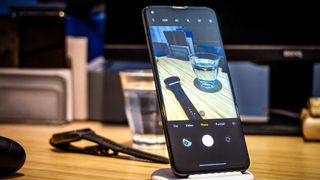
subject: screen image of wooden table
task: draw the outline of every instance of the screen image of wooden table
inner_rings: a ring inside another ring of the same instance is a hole
[[[145,162],[133,159],[107,157],[83,154],[64,152],[54,149],[49,143],[50,136],[55,133],[85,128],[90,128],[100,135],[104,136],[124,145],[131,146],[131,135],[130,130],[126,125],[104,124],[97,122],[80,122],[74,122],[64,125],[40,125],[8,124],[0,124],[0,135],[14,140],[23,146],[26,152],[26,161],[23,167],[15,174],[5,179],[55,180],[74,179],[78,180],[113,179],[137,180],[150,179],[153,172],[160,168],[169,168],[170,165]],[[304,142],[302,137],[286,136],[269,136],[245,135],[251,162],[249,169],[257,180],[284,179],[302,180],[313,179],[318,180],[320,177],[320,142]],[[157,154],[167,156],[166,149],[153,150],[147,149],[141,149]],[[80,142],[80,145],[86,145],[86,142]]]
[[[184,91],[192,103],[198,111],[198,112],[202,111],[205,115],[202,116],[203,119],[210,119],[233,118],[237,117],[235,106],[227,73],[221,71],[221,68],[219,68],[218,77],[217,79],[221,82],[223,88],[219,91],[214,93],[210,93],[199,90],[194,84],[194,81],[196,77],[195,73],[193,71],[192,66],[190,61],[185,61],[167,57],[166,56],[157,58],[157,67],[159,75],[159,78],[161,82],[161,86],[167,118],[169,120],[186,120],[188,119],[181,106],[176,98],[172,92],[168,89],[164,83],[164,79],[173,76],[178,76],[180,79],[181,86]]]

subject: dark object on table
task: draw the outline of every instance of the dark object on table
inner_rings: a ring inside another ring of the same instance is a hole
[[[0,136],[0,177],[7,176],[12,174],[19,170],[23,165],[25,161],[26,155],[26,154],[22,146],[16,142],[10,139]]]
[[[140,159],[158,163],[168,164],[169,160],[165,157],[153,154],[136,149],[124,146],[106,138],[95,134],[95,132],[88,128],[82,129],[66,132],[54,134],[50,140],[50,144],[55,147],[61,150],[73,152],[89,154],[102,156],[106,156],[119,157],[119,153],[127,154]],[[75,146],[70,143],[78,141],[80,140],[87,140],[92,142],[97,143],[97,145],[91,146],[87,146],[83,148]]]

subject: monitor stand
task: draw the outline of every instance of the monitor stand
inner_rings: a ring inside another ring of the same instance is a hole
[[[253,174],[248,171],[244,172],[245,173],[237,172],[217,173],[207,174],[195,175],[191,175],[186,178],[181,178],[174,176],[170,168],[162,168],[157,170],[152,173],[151,178],[153,180],[179,180],[183,179],[187,180],[188,179],[203,180],[207,179],[216,180],[253,180],[254,178]]]

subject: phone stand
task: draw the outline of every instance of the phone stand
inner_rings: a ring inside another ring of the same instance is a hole
[[[217,173],[208,174],[194,175],[190,175],[189,177],[185,178],[180,178],[173,175],[170,168],[162,168],[157,170],[152,173],[151,178],[153,180],[175,180],[188,179],[203,180],[207,179],[218,180],[253,180],[254,178],[253,174],[248,171],[244,172],[245,173],[237,172]]]

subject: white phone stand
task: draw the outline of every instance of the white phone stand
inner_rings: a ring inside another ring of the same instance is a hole
[[[151,178],[153,180],[181,180],[185,179],[186,180],[190,179],[201,180],[206,180],[210,179],[215,180],[253,180],[254,178],[253,174],[248,171],[244,172],[246,173],[237,172],[217,173],[207,174],[195,175],[191,175],[186,178],[179,178],[173,175],[170,168],[162,168],[157,170],[152,173]]]

